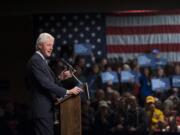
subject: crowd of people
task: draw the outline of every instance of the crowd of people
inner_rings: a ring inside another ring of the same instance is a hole
[[[147,66],[142,67],[138,64],[137,59],[126,61],[128,62],[123,62],[122,59],[117,59],[114,61],[104,58],[97,62],[92,61],[92,66],[87,67],[86,63],[86,59],[83,57],[77,57],[73,60],[75,69],[77,69],[76,76],[81,80],[88,83],[91,100],[87,100],[82,97],[82,119],[83,135],[95,135],[102,134],[107,135],[118,134],[121,132],[180,132],[180,111],[178,107],[180,103],[180,95],[179,88],[172,86],[172,76],[180,76],[180,67],[179,63],[174,63],[168,62],[164,65],[151,67]],[[170,87],[166,89],[152,90],[152,78],[168,78],[170,82]],[[115,82],[111,79],[103,83],[103,79],[102,72],[116,72],[118,75],[118,82]],[[135,73],[134,80],[130,80],[126,82],[122,82],[120,73],[123,71],[127,71]],[[77,85],[72,79],[67,83]],[[62,63],[58,60],[59,67]],[[55,69],[60,69],[56,67]]]
[[[140,68],[134,61],[120,65],[113,65],[108,63],[109,60],[103,59],[100,64],[95,65],[92,67],[92,71],[88,76],[87,80],[89,84],[92,99],[90,102],[85,101],[82,106],[83,110],[83,123],[85,135],[91,132],[92,130],[93,134],[107,134],[118,133],[124,131],[131,131],[144,132],[148,131],[157,132],[179,132],[180,123],[179,122],[180,115],[180,111],[178,107],[180,103],[179,94],[179,88],[173,87],[165,91],[161,90],[157,91],[152,91],[152,86],[151,79],[154,77],[169,77],[169,78],[173,75],[180,75],[180,64],[169,64],[164,67],[157,67],[156,69],[152,69],[148,67]],[[107,82],[104,84],[102,83],[101,72],[106,71],[110,71],[113,70],[117,72],[121,72],[123,70],[131,70],[137,73],[138,77],[137,81],[133,82],[130,81],[122,84],[120,80],[118,84],[113,84],[112,81]],[[86,75],[79,74],[81,78],[85,78]]]
[[[0,103],[0,134],[5,135],[24,135],[26,132],[28,125],[28,118],[27,113],[28,109],[26,104],[18,103],[14,102],[16,101],[8,100],[1,100]]]
[[[114,135],[125,132],[180,132],[180,110],[178,106],[180,105],[180,93],[178,87],[171,87],[167,90],[163,91],[163,90],[156,91],[152,90],[152,86],[151,79],[154,77],[160,78],[165,77],[169,77],[171,81],[172,75],[180,75],[180,64],[176,63],[168,63],[164,66],[159,66],[155,68],[147,67],[140,67],[138,64],[136,59],[124,62],[120,59],[116,61],[112,61],[106,58],[100,59],[102,60],[92,62],[92,66],[88,67],[86,65],[86,59],[83,57],[77,57],[73,61],[72,66],[77,70],[75,74],[82,82],[86,82],[88,83],[91,100],[87,100],[86,98],[82,97],[82,127],[83,135]],[[24,130],[27,123],[27,119],[26,110],[28,110],[25,105],[19,108],[14,106],[15,104],[8,102],[7,103],[0,105],[0,124],[1,129],[6,130],[12,135],[20,135]],[[136,77],[135,81],[130,80],[127,82],[121,82],[121,76],[118,76],[118,82],[115,83],[111,80],[103,83],[101,73],[113,71],[117,73],[121,73],[123,71],[132,71],[136,73]],[[50,63],[51,68],[53,69],[56,74],[64,70],[64,67],[60,60]],[[64,84],[65,87],[72,87],[79,84],[72,78],[65,81]]]

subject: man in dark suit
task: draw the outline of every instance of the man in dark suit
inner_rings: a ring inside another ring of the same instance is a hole
[[[54,129],[53,123],[54,119],[53,120],[54,112],[54,97],[56,96],[61,98],[62,97],[68,94],[72,94],[75,95],[79,94],[82,90],[78,87],[75,87],[69,90],[67,90],[59,85],[59,83],[57,84],[55,75],[54,74],[48,65],[46,58],[50,57],[53,50],[54,41],[54,37],[51,35],[47,33],[44,33],[40,34],[36,42],[36,51],[34,55],[32,56],[28,62],[27,67],[27,82],[31,95],[30,110],[30,114],[32,122],[33,131],[32,135],[54,135],[53,129]],[[69,71],[65,71],[60,74],[59,79],[66,79],[73,76],[71,74]]]

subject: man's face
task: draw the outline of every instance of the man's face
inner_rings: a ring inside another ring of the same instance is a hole
[[[40,51],[44,56],[45,57],[47,58],[50,57],[53,50],[54,40],[50,39],[48,39],[47,42],[44,43],[39,46]]]

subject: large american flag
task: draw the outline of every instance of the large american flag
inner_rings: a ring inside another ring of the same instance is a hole
[[[79,44],[83,43],[91,45],[92,51],[95,57],[99,58],[104,57],[106,57],[106,48],[105,21],[105,17],[103,14],[93,13],[89,14],[87,13],[85,14],[58,14],[44,15],[40,15],[34,16],[34,29],[36,34],[35,34],[37,37],[39,33],[43,32],[47,32],[52,34],[55,38],[55,46],[54,50],[53,57],[59,57],[59,54],[63,52],[60,51],[67,45],[71,45],[72,46],[79,43]]]
[[[55,50],[52,56],[57,58],[63,44],[72,45],[79,43],[90,43],[92,47],[93,52],[95,56],[100,58],[106,56],[110,58],[118,58],[122,57],[124,61],[136,58],[140,54],[155,49],[159,49],[161,53],[162,57],[166,58],[169,61],[175,62],[180,61],[180,11],[178,10],[165,11],[149,10],[143,10],[139,11],[127,11],[112,13],[84,13],[78,14],[74,13],[58,14],[50,14],[34,15],[34,26],[35,36],[42,32],[48,32],[52,34],[56,39],[55,46]]]

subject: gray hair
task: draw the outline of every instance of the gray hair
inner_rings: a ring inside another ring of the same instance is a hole
[[[36,42],[36,49],[37,51],[39,49],[39,45],[43,45],[42,44],[47,42],[47,40],[51,39],[49,40],[54,40],[54,38],[51,34],[47,33],[41,33],[37,39]]]

